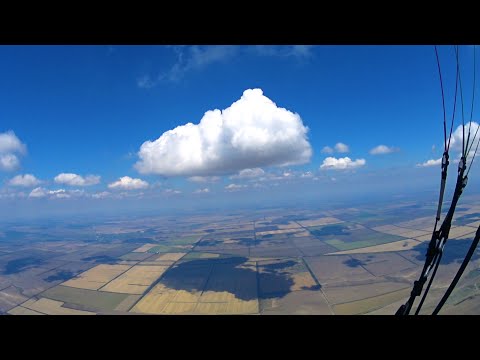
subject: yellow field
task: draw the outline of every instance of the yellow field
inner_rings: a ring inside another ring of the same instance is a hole
[[[101,291],[132,294],[141,294],[160,276],[168,269],[168,266],[150,266],[136,265],[120,276],[116,278],[103,287]]]
[[[148,251],[150,249],[158,245],[159,244],[145,244],[143,245],[132,252],[137,252],[144,253]]]
[[[236,300],[236,299],[235,295],[229,292],[225,291],[218,292],[212,291],[204,291],[199,300],[199,302],[230,302]]]
[[[429,234],[420,236],[415,238],[415,240],[422,242],[429,241],[431,240],[431,235],[432,237],[431,233]]]
[[[379,309],[399,300],[407,298],[412,288],[410,287],[404,289],[381,295],[375,297],[367,298],[360,300],[346,303],[334,305],[333,308],[335,314],[341,315],[345,315],[362,314],[373,311]]]
[[[286,224],[281,224],[277,225],[278,229],[283,229],[298,228],[301,226],[295,222],[293,222],[291,221]]]
[[[303,230],[301,229],[303,228],[289,228],[291,229],[275,230],[268,231],[256,232],[256,234],[257,236],[272,235],[282,234],[297,233]]]
[[[184,252],[179,252],[177,253],[166,253],[161,255],[154,260],[155,261],[177,261],[187,254]]]
[[[259,309],[257,299],[246,301],[236,298],[235,295],[226,291],[221,292],[207,291],[203,292],[199,291],[189,292],[185,290],[179,290],[171,289],[160,283],[159,283],[137,303],[131,312],[153,314],[182,314],[186,313],[199,314],[241,314],[258,313]]]
[[[63,283],[61,285],[73,287],[93,290],[97,290],[113,279],[127,270],[132,266],[128,265],[114,265],[102,264],[84,272],[78,276]]]
[[[165,293],[157,294],[150,292],[142,298],[134,307],[131,312],[139,313],[156,314],[160,314],[163,309],[173,296],[173,293]]]
[[[473,222],[466,225],[471,227],[478,228],[480,225],[480,220]]]
[[[219,315],[228,313],[227,312],[227,303],[198,303],[196,309],[195,308],[195,313],[200,314],[219,314]]]
[[[311,235],[309,231],[302,231],[300,232],[295,233],[294,232],[293,237],[306,237]]]
[[[294,283],[290,288],[291,291],[305,290],[305,288],[309,288],[314,286],[317,285],[315,281],[309,272],[299,272],[301,273],[296,273],[291,275],[292,279]]]
[[[52,315],[96,315],[93,312],[77,310],[63,307],[63,302],[53,300],[45,298],[40,298],[39,300],[31,299],[26,302],[22,304],[22,307],[45,314]]]
[[[317,219],[309,220],[298,221],[298,223],[305,227],[319,226],[333,224],[340,223],[344,222],[342,220],[332,217],[322,217]]]
[[[18,306],[8,311],[7,313],[13,315],[46,315],[41,313],[21,306]]]
[[[459,226],[457,227],[452,227],[450,231],[449,238],[451,239],[461,237],[466,235],[473,234],[477,231],[473,228],[469,226]]]
[[[194,310],[197,304],[195,303],[181,303],[171,302],[166,304],[164,308],[158,313],[161,314],[180,314],[193,313]]]
[[[415,240],[411,239],[402,240],[390,243],[372,246],[357,249],[342,251],[331,253],[325,255],[334,255],[355,254],[375,253],[380,252],[391,252],[405,250],[409,250],[420,244],[420,241]]]

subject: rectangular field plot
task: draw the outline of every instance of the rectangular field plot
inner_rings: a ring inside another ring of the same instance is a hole
[[[261,261],[258,262],[258,270],[260,297],[264,298],[272,294],[284,294],[295,291],[304,290],[317,290],[317,284],[306,267],[302,262],[295,259],[281,259],[283,260]]]
[[[364,314],[384,307],[399,300],[406,299],[411,291],[411,287],[403,289],[384,294],[378,296],[367,298],[361,300],[334,305],[333,306],[334,314],[345,315]]]
[[[99,312],[104,311],[112,311],[124,301],[130,295],[113,293],[91,290],[85,289],[81,289],[59,285],[46,291],[41,295],[48,298],[66,303],[78,305],[88,310]]]
[[[138,313],[161,314],[241,314],[258,313],[257,285],[256,268],[255,263],[249,262],[244,258],[238,258],[192,260],[178,263],[166,273],[160,282],[139,301],[131,311]]]
[[[146,252],[150,249],[158,245],[159,244],[145,244],[140,247],[134,250],[133,252],[145,253]]]
[[[179,249],[178,247],[172,246],[162,245],[158,245],[154,247],[153,247],[148,250],[147,249],[147,253],[152,254],[165,253],[178,251]]]
[[[327,256],[318,256],[305,258],[305,259],[316,278],[322,286],[326,284],[337,283],[341,282],[371,280],[375,279],[376,277],[360,266],[351,266],[350,263],[352,259],[346,255],[336,256],[331,255]]]
[[[166,253],[159,256],[154,259],[154,261],[170,261],[174,262],[180,260],[182,257],[186,255],[186,253],[183,253],[180,252],[176,253]]]
[[[363,254],[383,252],[389,252],[404,251],[409,250],[418,246],[421,242],[416,240],[410,239],[407,239],[394,242],[366,247],[351,250],[332,252],[331,255],[356,254]]]
[[[322,217],[320,218],[308,220],[303,220],[297,222],[303,227],[320,226],[331,224],[342,223],[343,221],[339,219],[332,217]]]
[[[382,276],[398,274],[407,269],[412,269],[417,267],[416,264],[397,254],[393,253],[378,253],[369,255],[363,254],[358,254],[353,256],[352,259],[361,263],[363,267],[371,273],[376,276]]]
[[[383,244],[398,241],[404,239],[404,238],[400,236],[383,233],[367,229],[360,229],[362,230],[347,231],[343,234],[335,235],[335,237],[329,240],[325,240],[325,243],[332,246],[341,251],[348,250]]]
[[[168,242],[173,245],[190,245],[195,243],[198,242],[203,235],[201,234],[195,234],[193,235],[189,235],[177,237],[170,239]]]
[[[141,294],[156,280],[167,270],[168,266],[150,266],[136,265],[121,275],[110,282],[101,289],[102,291],[118,293],[135,294]]]
[[[142,261],[152,256],[152,255],[150,252],[151,249],[150,249],[145,252],[133,252],[122,255],[120,258],[121,259],[128,261]]]
[[[333,286],[328,286],[323,287],[323,291],[331,304],[336,304],[345,303],[362,300],[366,298],[374,297],[411,287],[409,283],[400,283],[388,281],[375,281],[367,284],[344,286],[340,284]]]
[[[302,290],[288,293],[281,297],[266,298],[262,298],[260,302],[260,311],[262,315],[271,315],[291,314],[298,315],[329,315],[333,313],[320,290],[312,291],[306,291]]]
[[[29,299],[21,293],[19,289],[11,285],[10,287],[2,289],[0,292],[0,311],[5,312],[11,309]]]
[[[101,264],[85,272],[74,278],[63,283],[62,285],[67,286],[78,288],[96,290],[103,286],[107,283],[129,269],[131,267],[128,265],[113,265]]]
[[[22,307],[44,314],[51,315],[96,315],[93,312],[77,310],[68,308],[63,306],[65,304],[62,302],[53,300],[45,298],[40,298],[39,300],[31,299],[26,302],[22,304]]]
[[[7,313],[11,315],[45,315],[45,314],[20,306],[18,306],[8,311]]]

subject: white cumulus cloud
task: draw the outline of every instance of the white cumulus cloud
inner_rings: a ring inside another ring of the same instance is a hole
[[[320,165],[320,169],[324,169],[326,170],[328,169],[341,170],[357,168],[365,165],[366,163],[365,159],[357,159],[354,161],[352,160],[348,157],[341,158],[327,157],[323,162],[321,166]]]
[[[474,141],[475,133],[480,125],[476,122],[472,122],[465,124],[465,143],[467,142],[469,129],[470,129],[470,138],[469,149],[471,144],[473,145],[470,150],[474,151],[477,145],[480,140],[480,131],[479,129]],[[462,125],[459,125],[452,134],[451,143],[450,145],[452,149],[459,151],[463,150],[462,149],[462,145],[463,131]]]
[[[114,189],[131,190],[144,189],[148,187],[149,185],[146,181],[136,178],[132,178],[128,176],[124,176],[124,177],[119,178],[119,180],[109,184],[107,188]]]
[[[111,194],[110,192],[104,191],[102,192],[100,192],[92,194],[91,197],[95,199],[101,199],[109,197]]]
[[[38,185],[41,181],[37,179],[34,175],[30,174],[26,174],[22,175],[18,175],[9,180],[9,185],[13,186],[28,187],[32,187]]]
[[[259,168],[254,168],[252,169],[248,168],[242,170],[237,174],[230,177],[231,179],[235,179],[252,178],[263,176],[265,173],[265,171],[263,169]]]
[[[61,173],[54,178],[54,181],[59,184],[62,184],[72,186],[88,186],[98,184],[100,181],[100,176],[92,175],[88,175],[84,177],[77,174],[71,173]]]
[[[163,133],[157,140],[144,142],[138,152],[139,160],[134,166],[142,174],[157,174],[167,176],[207,176],[229,174],[248,168],[268,166],[283,166],[307,163],[311,158],[312,150],[307,138],[308,127],[304,126],[299,115],[277,105],[263,94],[262,89],[247,89],[241,98],[225,110],[215,110],[206,112],[199,124],[189,123]]]
[[[442,161],[442,158],[438,158],[440,159],[431,159],[426,161],[422,163],[417,164],[416,167],[425,167],[436,166],[440,166]]]
[[[335,145],[335,150],[339,153],[348,153],[349,151],[349,146],[343,143],[339,142]]]
[[[385,145],[378,145],[370,150],[369,153],[372,155],[378,155],[387,154],[399,151],[399,149],[395,147],[389,147]]]
[[[18,155],[24,155],[26,152],[26,145],[22,143],[13,131],[8,131],[0,134],[0,170],[7,171],[11,171],[16,169],[20,166],[20,161]]]

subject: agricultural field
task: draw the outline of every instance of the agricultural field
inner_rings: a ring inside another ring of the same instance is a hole
[[[359,206],[340,209],[266,209],[224,214],[208,214],[181,216],[155,216],[66,224],[59,222],[46,227],[12,224],[0,229],[0,313],[11,315],[157,314],[162,315],[189,314],[199,315],[340,314],[393,314],[407,297],[422,267],[433,224],[434,206],[406,201],[383,209],[373,206]],[[480,205],[465,203],[456,216],[432,292],[432,298],[425,303],[424,312],[431,311],[456,271],[480,222]],[[478,313],[480,309],[480,254],[477,250],[458,287],[447,302],[445,313]]]

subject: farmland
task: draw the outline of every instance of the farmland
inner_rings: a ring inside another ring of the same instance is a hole
[[[0,232],[0,313],[15,315],[72,314],[79,315],[102,314],[264,314],[392,314],[407,297],[423,263],[426,246],[430,239],[434,208],[428,204],[413,208],[410,202],[404,206],[397,205],[379,210],[368,206],[333,210],[299,209],[294,211],[275,209],[240,212],[233,214],[203,214],[171,217],[161,216],[92,222],[88,224],[57,224],[50,228],[12,224]],[[479,223],[478,208],[473,203],[464,205],[456,216],[444,257],[432,290],[432,299],[426,302],[424,311],[430,311],[453,275]],[[445,308],[445,313],[476,313],[479,309],[480,257],[478,251]]]

